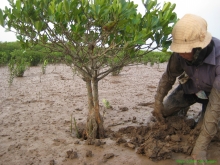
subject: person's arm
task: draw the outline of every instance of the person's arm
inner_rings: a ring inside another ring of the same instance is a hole
[[[207,148],[212,138],[216,135],[218,128],[218,124],[220,121],[220,67],[219,65],[216,69],[216,76],[213,85],[213,87],[209,96],[209,101],[208,105],[206,109],[205,115],[203,121],[203,125],[199,136],[196,142],[191,155],[196,160],[202,160],[206,159],[206,156]]]
[[[182,69],[178,58],[177,57],[178,55],[174,53],[173,53],[170,58],[168,63],[166,71],[165,71],[160,80],[159,83],[157,90],[157,92],[155,96],[155,100],[157,100],[163,102],[163,100],[164,98],[172,87],[176,80],[176,76],[177,77],[183,73],[183,69]]]
[[[159,121],[163,121],[164,119],[162,115],[163,101],[164,98],[170,90],[175,82],[177,77],[183,73],[183,70],[181,66],[179,61],[178,56],[177,54],[173,53],[170,58],[168,63],[166,71],[163,74],[159,82],[156,93],[155,98],[154,110],[152,113]]]

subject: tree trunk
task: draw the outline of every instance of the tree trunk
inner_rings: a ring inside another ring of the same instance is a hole
[[[91,79],[93,80],[86,80],[87,89],[88,97],[88,105],[89,111],[87,120],[87,124],[86,129],[88,139],[89,138],[95,139],[96,138],[104,138],[104,133],[103,120],[101,114],[100,116],[99,107],[98,89],[98,80],[95,78]]]

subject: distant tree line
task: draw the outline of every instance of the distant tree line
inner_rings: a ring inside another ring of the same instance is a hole
[[[22,59],[29,63],[31,67],[32,66],[36,66],[43,63],[46,59],[48,62],[49,63],[59,63],[63,61],[58,57],[61,57],[61,53],[52,53],[49,55],[53,54],[53,58],[49,58],[49,56],[46,52],[46,48],[39,45],[37,45],[31,48],[29,48],[25,50],[22,48],[19,42],[0,42],[0,66],[5,66],[9,64],[11,60],[12,61],[18,61]]]
[[[51,52],[49,55],[48,52],[43,46],[37,45],[31,48],[24,50],[21,46],[19,42],[0,42],[0,66],[7,66],[10,62],[11,61],[18,61],[22,59],[29,63],[30,66],[37,66],[44,63],[45,59],[50,64],[62,63],[63,59],[62,58],[62,54],[57,52],[55,53]],[[167,62],[170,56],[171,52],[164,52],[154,51],[141,58],[136,58],[133,63],[141,63],[143,64],[152,63],[150,64],[159,63]],[[69,61],[71,63],[70,58]]]

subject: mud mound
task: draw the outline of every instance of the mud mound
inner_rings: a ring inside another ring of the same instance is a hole
[[[196,139],[199,133],[199,129],[194,129],[195,125],[194,119],[186,119],[180,116],[173,116],[166,118],[165,124],[151,123],[147,126],[136,127],[132,127],[132,126],[120,129],[116,134],[119,139],[119,135],[123,136],[126,135],[130,139],[127,143],[134,145],[138,154],[142,154],[153,160],[159,160],[172,158],[171,157],[172,152],[176,152],[183,153],[189,155],[192,150]],[[125,141],[119,140],[123,142]]]

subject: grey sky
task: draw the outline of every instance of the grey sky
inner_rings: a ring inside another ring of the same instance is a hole
[[[207,20],[208,26],[208,30],[212,35],[212,36],[216,37],[220,39],[220,0],[167,0],[172,3],[176,3],[176,7],[175,11],[177,14],[178,18],[184,17],[183,16],[187,13],[189,13],[198,15],[202,17]],[[9,32],[5,32],[5,28],[4,30],[0,25],[0,41],[3,42],[8,41],[8,42],[12,41],[16,41],[16,38],[14,33]],[[133,0],[135,3],[139,5],[137,10],[141,13],[143,13],[145,9],[144,8],[142,4],[142,0]],[[7,0],[1,0],[1,4],[0,8],[3,9],[8,4]],[[159,0],[157,1],[163,5],[164,1],[165,0]]]

